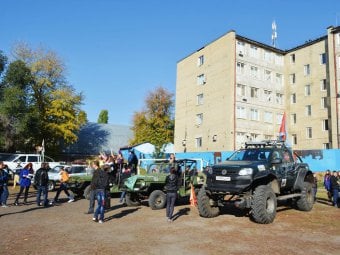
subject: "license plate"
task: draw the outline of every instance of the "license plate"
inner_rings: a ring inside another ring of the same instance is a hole
[[[230,181],[231,179],[231,177],[227,176],[216,176],[216,180],[221,181]]]

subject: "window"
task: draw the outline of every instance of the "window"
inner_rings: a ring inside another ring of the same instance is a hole
[[[279,104],[283,104],[283,94],[277,93],[276,94],[276,103]]]
[[[273,116],[272,112],[265,111],[264,114],[264,122],[268,123],[272,123],[273,121]]]
[[[240,74],[244,74],[245,70],[245,64],[241,62],[237,62],[237,73]]]
[[[296,77],[295,73],[291,74],[290,75],[290,84],[295,84],[296,82]]]
[[[330,149],[330,147],[329,143],[323,143],[323,149]]]
[[[250,69],[251,75],[252,77],[257,78],[258,78],[258,68],[254,66],[251,66],[251,71]]]
[[[310,75],[311,70],[310,69],[310,65],[308,64],[306,65],[304,65],[304,76],[306,76]]]
[[[200,66],[204,64],[204,55],[202,55],[198,57],[198,60],[197,65]]]
[[[340,33],[338,33],[337,35],[336,33],[337,44],[340,45]]]
[[[323,79],[320,81],[321,91],[326,91],[327,89],[326,83],[326,79]]]
[[[197,137],[196,139],[195,137],[196,143],[196,148],[201,148],[202,146],[202,137]]]
[[[250,56],[256,58],[258,58],[258,48],[256,46],[252,45],[250,45]]]
[[[328,123],[328,119],[324,119],[322,122],[322,130],[324,131],[328,131],[329,129]]]
[[[320,64],[326,64],[326,53],[322,53],[324,54],[320,54]]]
[[[293,145],[297,145],[297,135],[296,134],[292,134],[292,141]]]
[[[203,113],[199,113],[201,114],[196,114],[196,124],[198,125],[202,125],[203,119]]]
[[[296,94],[294,93],[292,94],[291,95],[291,103],[294,104],[296,103]]]
[[[276,124],[281,124],[282,122],[283,114],[279,113],[276,115]]]
[[[197,79],[197,84],[200,85],[204,85],[206,82],[205,76],[206,75],[202,74],[198,76]]]
[[[236,92],[238,96],[246,96],[246,86],[241,84],[237,84],[237,92]]]
[[[275,76],[276,82],[277,84],[282,85],[283,83],[283,81],[282,74],[276,73],[276,78]]]
[[[198,94],[197,97],[197,105],[202,105],[203,103],[203,94],[201,93],[202,94]]]
[[[272,102],[272,91],[266,90],[264,90],[264,101],[267,102]]]
[[[306,130],[306,137],[308,138],[312,138],[312,127],[307,127]]]
[[[237,106],[236,112],[236,116],[237,118],[246,119],[246,111],[245,107],[239,106]]]
[[[264,73],[265,81],[271,81],[272,79],[271,71],[267,70],[264,70]]]
[[[290,61],[291,63],[295,63],[295,54],[291,54],[290,57]]]
[[[271,61],[271,52],[270,52],[266,50],[264,52],[264,60],[269,61]]]
[[[252,86],[250,91],[251,93],[250,94],[251,98],[258,98],[258,90],[260,89],[253,87]]]
[[[238,54],[243,56],[243,55],[245,52],[245,43],[240,41],[238,41],[237,44],[237,50]]]
[[[259,134],[254,133],[250,133],[250,140],[253,141],[257,141],[258,137],[259,137]]]
[[[306,105],[305,108],[306,114],[307,116],[311,116],[312,114],[312,109],[311,105]]]
[[[321,109],[326,109],[327,107],[327,97],[322,97],[321,100]]]
[[[275,57],[275,62],[277,65],[281,65],[282,66],[284,62],[283,60],[283,56],[278,54],[276,54]]]
[[[39,162],[38,157],[39,156],[28,156],[27,162]]]
[[[305,86],[305,96],[310,96],[311,94],[311,88],[310,84],[306,85]]]
[[[259,119],[259,113],[257,109],[252,108],[251,110],[250,108],[250,119],[253,120],[258,121]]]
[[[292,113],[294,114],[291,114],[291,122],[292,124],[296,124],[297,122],[296,113]]]

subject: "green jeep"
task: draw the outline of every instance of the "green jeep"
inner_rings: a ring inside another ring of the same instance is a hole
[[[197,194],[199,189],[205,182],[206,177],[202,170],[203,170],[203,159],[179,159],[172,163],[164,159],[150,159],[148,160],[140,160],[139,165],[139,174],[132,176],[125,180],[122,190],[126,192],[126,204],[129,206],[136,206],[140,205],[142,200],[148,200],[148,205],[152,210],[165,208],[166,201],[165,180],[170,171],[170,167],[175,167],[179,176],[179,189],[178,193],[179,197],[190,197],[191,187],[192,184]]]

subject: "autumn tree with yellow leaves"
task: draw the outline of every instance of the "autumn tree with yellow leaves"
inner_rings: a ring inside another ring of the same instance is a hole
[[[0,119],[2,120],[0,124],[0,131],[6,131],[0,139],[0,147],[7,151],[20,150],[30,151],[44,139],[46,147],[50,154],[58,152],[62,145],[74,143],[77,139],[77,132],[87,121],[86,113],[80,109],[83,99],[83,95],[76,92],[72,86],[68,83],[65,77],[65,68],[63,63],[56,53],[41,48],[34,50],[25,44],[15,46],[14,55],[15,60],[8,65],[4,72],[2,80],[0,82]]]
[[[155,157],[161,157],[162,152],[161,150],[163,145],[173,141],[174,137],[174,129],[173,106],[174,108],[173,94],[161,87],[157,87],[154,91],[149,93],[145,100],[145,106],[143,110],[139,112],[135,112],[133,118],[133,125],[132,129],[134,136],[130,142],[132,145],[141,143],[148,142],[152,143],[156,148]]]

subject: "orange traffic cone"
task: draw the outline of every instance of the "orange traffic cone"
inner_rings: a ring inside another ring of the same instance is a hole
[[[190,205],[196,207],[197,205],[197,200],[194,188],[192,184],[191,185],[190,200]]]

